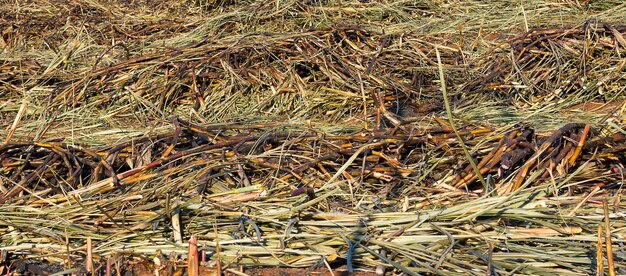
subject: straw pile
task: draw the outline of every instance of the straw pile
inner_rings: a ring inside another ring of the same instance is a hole
[[[29,271],[37,275],[52,272],[108,274],[143,269],[165,275],[183,272],[198,276],[197,265],[216,272],[240,273],[238,267],[335,268],[344,264],[348,271],[415,274],[559,274],[626,273],[623,265],[625,233],[623,191],[626,144],[625,66],[626,27],[618,21],[626,12],[622,3],[535,2],[521,5],[517,2],[430,1],[356,2],[351,3],[280,1],[63,2],[40,0],[2,5],[0,23],[0,121],[5,132],[0,147],[0,273]]]

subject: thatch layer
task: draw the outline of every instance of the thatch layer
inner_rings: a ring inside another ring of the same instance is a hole
[[[0,4],[0,126],[6,129],[0,148],[0,274],[37,260],[62,265],[46,268],[37,263],[38,271],[94,269],[103,273],[108,259],[112,271],[132,270],[127,265],[143,261],[149,270],[167,271],[201,249],[201,265],[219,270],[245,266],[317,267],[346,264],[348,269],[440,274],[567,273],[623,272],[624,223],[621,219],[626,143],[624,114],[626,28],[621,21],[626,11],[620,1],[565,2],[401,1],[343,2],[327,1],[148,1],[105,3],[90,1],[38,1]]]

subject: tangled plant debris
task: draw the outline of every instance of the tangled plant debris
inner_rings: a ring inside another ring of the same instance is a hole
[[[625,68],[626,28],[621,21],[626,11],[621,1],[560,2],[456,1],[378,1],[339,3],[324,1],[196,1],[70,2],[37,0],[0,5],[0,123],[5,130],[0,148],[0,273],[63,273],[188,275],[257,273],[264,268],[297,268],[303,271],[346,271],[362,273],[465,274],[625,273],[623,188],[626,141]]]

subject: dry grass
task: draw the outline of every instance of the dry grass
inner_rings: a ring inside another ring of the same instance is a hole
[[[409,274],[593,274],[598,269],[625,274],[624,231],[622,193],[625,143],[626,27],[620,21],[626,13],[626,6],[619,1],[489,1],[376,1],[366,2],[304,1],[203,1],[71,2],[35,0],[27,3],[11,2],[0,5],[0,127],[6,130],[0,148],[0,249],[12,257],[1,261],[0,271],[11,270],[17,257],[60,264],[68,269],[83,263],[90,250],[101,273],[106,259],[122,263],[151,262],[157,253],[187,255],[187,241],[194,233],[207,256],[201,264],[226,269],[240,265],[305,267],[347,264],[349,269],[394,271]],[[445,80],[450,109],[446,117],[441,79]],[[597,234],[600,224],[608,234]]]

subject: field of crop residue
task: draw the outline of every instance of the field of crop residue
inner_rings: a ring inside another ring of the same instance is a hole
[[[105,1],[17,0],[0,3],[0,274],[5,275],[330,275],[579,275],[626,274],[626,202],[622,201],[626,154],[626,5],[620,1],[507,1],[415,1],[173,0]]]

